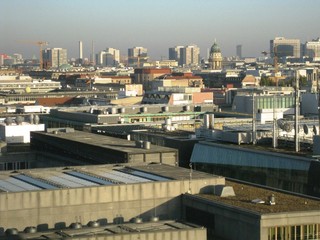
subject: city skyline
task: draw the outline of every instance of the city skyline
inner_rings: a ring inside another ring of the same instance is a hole
[[[68,58],[77,58],[79,54],[79,41],[83,41],[83,58],[89,58],[94,40],[94,54],[109,47],[119,49],[122,56],[127,55],[128,48],[139,46],[148,48],[148,54],[152,60],[159,59],[163,57],[169,58],[168,53],[169,48],[174,46],[196,44],[200,49],[200,56],[206,58],[208,50],[216,39],[221,49],[223,56],[236,56],[236,45],[242,44],[242,56],[261,56],[261,51],[269,49],[269,41],[276,37],[295,38],[300,39],[302,44],[320,36],[316,23],[320,20],[317,10],[320,6],[320,2],[315,0],[299,1],[295,0],[271,1],[230,0],[226,1],[188,0],[183,1],[179,0],[155,2],[144,0],[128,1],[124,0],[114,1],[95,1],[73,0],[66,1],[58,0],[49,0],[45,1],[35,0],[24,1],[20,0],[3,0],[0,4],[0,14],[2,18],[0,29],[2,35],[0,43],[0,53],[12,54],[21,53],[26,58],[39,55],[39,49],[37,45],[30,44],[27,42],[45,41],[49,42],[48,48],[62,47],[68,49]]]

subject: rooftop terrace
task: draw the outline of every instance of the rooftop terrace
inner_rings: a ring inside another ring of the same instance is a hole
[[[259,214],[292,212],[295,211],[320,210],[320,200],[318,199],[305,196],[281,192],[279,191],[270,189],[237,182],[226,180],[226,186],[232,186],[234,190],[236,196],[230,197],[221,197],[214,195],[203,194],[199,194],[198,196],[212,201],[251,211]],[[268,204],[269,198],[273,193],[275,200],[275,204],[273,205]],[[252,200],[260,200],[266,203],[253,203]]]

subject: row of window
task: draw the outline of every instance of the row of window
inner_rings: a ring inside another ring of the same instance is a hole
[[[312,240],[320,239],[320,224],[311,224],[307,225],[287,226],[272,227],[268,229],[268,240],[309,240],[314,239]]]
[[[21,161],[23,162],[8,162],[0,163],[0,171],[12,170],[27,169],[29,168],[29,162]]]

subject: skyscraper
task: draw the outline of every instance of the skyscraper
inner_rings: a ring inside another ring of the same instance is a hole
[[[270,40],[270,52],[273,54],[277,54],[277,57],[286,57],[290,56],[293,57],[300,58],[300,40],[298,39],[287,39],[283,37],[277,37],[273,40]]]
[[[60,68],[61,65],[66,64],[68,63],[67,58],[67,49],[59,48],[51,48],[53,49],[48,48],[42,51],[44,68],[46,69],[51,68]]]
[[[174,60],[178,62],[179,64],[180,60],[180,49],[184,48],[184,46],[177,46],[169,48],[169,60]]]
[[[143,63],[148,61],[147,49],[143,47],[134,47],[128,49],[128,65],[131,66],[141,67],[143,64]]]
[[[242,59],[242,45],[237,45],[236,48],[236,56],[240,59]]]
[[[105,48],[107,49],[100,52],[96,55],[96,64],[98,65],[112,67],[118,66],[120,62],[120,50],[112,48]]]
[[[180,60],[179,65],[183,66],[184,65],[198,65],[200,61],[200,48],[195,45],[189,45],[182,48],[180,48]]]
[[[80,62],[83,58],[83,48],[82,41],[79,41],[79,56]]]

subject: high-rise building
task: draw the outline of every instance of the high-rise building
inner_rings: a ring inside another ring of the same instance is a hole
[[[184,65],[198,65],[200,61],[200,48],[195,45],[189,45],[180,49],[180,60],[179,65],[183,66]]]
[[[184,46],[175,46],[177,47],[173,47],[169,48],[169,60],[174,60],[178,62],[179,64],[180,60],[180,49],[184,48]]]
[[[242,59],[242,45],[237,45],[236,48],[236,56],[240,59]]]
[[[48,48],[42,51],[43,60],[43,64],[45,69],[52,68],[60,68],[61,65],[66,64],[68,63],[67,58],[67,49],[59,48],[51,48],[53,49]]]
[[[298,39],[287,39],[283,37],[277,37],[273,40],[270,40],[270,53],[272,53],[272,55],[276,54],[278,58],[285,57],[289,57],[287,56],[293,57],[300,58],[300,40]]]
[[[209,61],[210,69],[213,70],[221,70],[222,68],[222,56],[220,48],[217,44],[218,43],[214,42],[210,50]]]
[[[111,67],[115,67],[119,65],[120,61],[120,50],[112,48],[105,48],[107,49],[100,52],[96,55],[96,64],[98,65]]]
[[[319,58],[320,56],[320,38],[316,39],[314,39],[311,41],[306,42],[304,46],[304,56],[307,56],[313,58]]]
[[[148,61],[147,49],[143,47],[134,47],[128,49],[128,65],[130,66],[141,67],[143,64],[144,63]]]
[[[79,41],[79,59],[82,60],[83,58],[83,48],[82,41]]]

